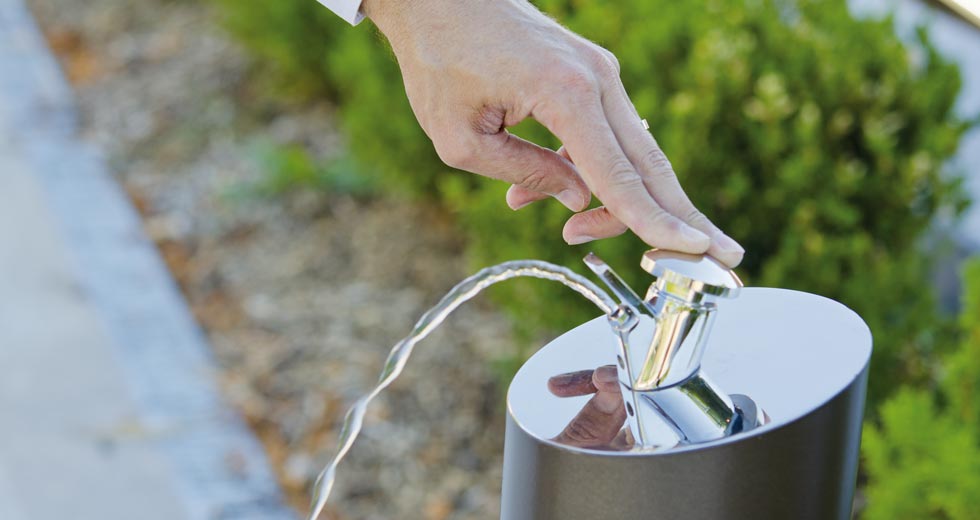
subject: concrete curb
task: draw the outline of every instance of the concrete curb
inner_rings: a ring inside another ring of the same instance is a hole
[[[187,519],[294,519],[297,515],[283,505],[280,492],[262,449],[241,418],[222,401],[213,379],[215,368],[209,348],[173,280],[142,228],[140,218],[107,170],[97,151],[77,139],[72,93],[21,0],[0,0],[0,135],[40,189],[65,248],[69,270],[84,302],[109,340],[110,350],[141,425],[142,440],[166,462],[170,480]],[[80,509],[74,518],[89,518]],[[7,518],[7,511],[0,506],[0,516]],[[60,317],[51,315],[52,327]],[[4,486],[0,485],[0,503],[4,494]],[[7,173],[0,171],[0,185]],[[129,518],[141,518],[135,511]]]

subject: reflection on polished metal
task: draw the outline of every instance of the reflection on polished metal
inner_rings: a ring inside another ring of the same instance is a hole
[[[592,253],[584,261],[622,302],[623,312],[636,317],[627,324],[620,318],[612,324],[619,337],[619,376],[629,424],[638,449],[657,449],[679,444],[699,443],[742,432],[748,426],[761,424],[762,411],[755,407],[756,415],[747,419],[742,417],[743,411],[700,370],[701,360],[717,307],[714,300],[737,295],[743,284],[735,273],[707,255],[694,255],[654,249],[644,255],[641,265],[654,278],[643,300],[606,264]],[[654,430],[662,429],[665,423],[675,437],[666,440]],[[645,319],[649,327],[636,329]]]
[[[734,274],[709,257],[651,251],[642,263],[655,280],[642,299],[599,259],[591,254],[585,261],[620,300],[620,304],[588,280],[560,266],[532,260],[509,262],[484,269],[456,285],[439,303],[422,316],[411,333],[392,348],[376,385],[347,412],[335,455],[317,480],[309,519],[319,518],[333,487],[337,466],[351,449],[361,429],[368,404],[400,375],[414,348],[456,308],[492,284],[525,275],[560,282],[596,304],[605,316],[568,332],[534,355],[517,373],[509,390],[501,519],[508,520],[593,520],[597,518],[641,518],[648,520],[686,518],[844,520],[849,516],[854,484],[867,368],[871,343],[867,328],[855,314],[837,303],[811,295],[773,289],[746,290],[741,299],[724,303],[719,299],[737,294],[742,284]],[[548,385],[557,374],[573,376],[575,391],[556,391]],[[726,306],[710,351],[704,349],[719,305]],[[610,347],[609,326],[618,340],[618,356]]]
[[[741,413],[743,432],[700,443],[672,445],[669,449],[630,449],[628,430],[621,430],[626,413],[606,413],[609,425],[595,422],[605,416],[585,413],[598,395],[560,396],[550,390],[548,382],[556,376],[618,363],[609,338],[609,317],[602,317],[569,331],[542,348],[523,365],[514,378],[508,391],[501,520],[688,519],[756,520],[760,519],[849,520],[854,493],[871,337],[866,325],[857,315],[839,303],[815,295],[779,289],[744,288],[737,299],[717,301],[718,313],[698,372],[711,374],[711,381],[688,382],[682,406],[703,414],[713,396],[725,396]],[[666,447],[676,436],[662,415],[650,414],[648,442]],[[654,320],[643,313],[636,320],[620,319],[620,324],[634,322],[629,339],[645,340],[653,337]],[[570,444],[562,440],[572,431],[583,438],[600,431],[605,445]]]

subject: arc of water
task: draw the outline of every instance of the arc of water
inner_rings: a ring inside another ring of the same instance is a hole
[[[334,483],[338,465],[351,449],[362,428],[367,407],[373,399],[392,383],[402,372],[416,344],[430,334],[450,313],[488,287],[499,282],[518,277],[530,277],[557,281],[582,295],[601,309],[607,315],[613,314],[617,306],[610,296],[588,279],[564,267],[538,260],[518,260],[503,263],[483,269],[460,282],[418,320],[410,334],[401,340],[391,349],[377,383],[371,391],[356,401],[346,414],[339,440],[339,446],[335,455],[319,475],[314,485],[314,493],[309,520],[317,520],[325,507]]]

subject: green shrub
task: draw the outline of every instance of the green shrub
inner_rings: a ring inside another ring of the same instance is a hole
[[[869,425],[865,430],[863,449],[869,481],[866,491],[868,504],[863,516],[869,520],[970,520],[976,518],[980,507],[980,383],[980,257],[971,262],[964,272],[966,285],[960,323],[962,339],[957,350],[948,357],[937,392],[904,389],[882,406],[880,425]]]
[[[346,37],[349,30],[346,24],[314,0],[302,1],[293,0],[264,2],[244,2],[240,0],[212,0],[217,7],[223,25],[231,32],[251,51],[262,59],[257,62],[263,71],[258,77],[268,80],[269,84],[294,96],[327,96],[333,99],[336,95],[335,82],[329,79],[330,68],[327,57],[337,41]]]
[[[904,380],[927,382],[942,334],[928,282],[931,258],[918,248],[924,234],[940,211],[956,214],[965,206],[956,177],[940,173],[968,125],[955,117],[951,109],[960,85],[958,70],[938,57],[923,35],[914,49],[903,46],[893,33],[891,20],[855,20],[843,1],[750,2],[639,0],[540,0],[537,4],[573,29],[617,53],[622,64],[622,77],[639,111],[648,120],[695,203],[749,251],[740,272],[749,283],[806,290],[838,299],[858,311],[869,323],[877,340],[871,378],[873,400]],[[512,213],[504,204],[505,184],[453,171],[442,165],[414,118],[404,94],[397,65],[369,27],[350,28],[328,16],[308,14],[314,0],[279,0],[260,8],[251,3],[217,0],[236,34],[262,57],[275,61],[298,84],[316,84],[336,97],[353,156],[367,166],[379,185],[441,204],[453,211],[469,239],[468,253],[475,267],[521,257],[542,258],[581,270],[580,258],[592,248],[642,289],[638,260],[645,246],[631,236],[571,248],[559,236],[568,212],[551,200]],[[562,287],[537,282],[515,282],[493,290],[523,328],[563,330],[597,313]],[[530,122],[514,130],[544,145],[559,145],[544,129]]]

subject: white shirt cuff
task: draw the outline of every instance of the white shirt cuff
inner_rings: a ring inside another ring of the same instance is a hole
[[[362,21],[364,17],[360,10],[362,0],[317,0],[322,4],[339,16],[351,24],[356,25]]]

